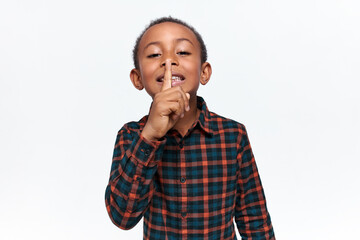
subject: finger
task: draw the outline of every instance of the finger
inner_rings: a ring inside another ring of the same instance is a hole
[[[171,81],[172,77],[171,66],[171,60],[167,59],[169,60],[166,60],[165,65],[165,70],[163,83],[161,91],[167,90],[167,89],[171,88]]]
[[[165,93],[164,91],[164,93],[167,100],[168,101],[180,101],[181,99],[182,109],[183,107],[184,111],[188,111],[190,110],[189,103],[189,94],[184,92],[180,85],[179,87],[174,87],[170,90]]]
[[[184,115],[185,109],[185,104],[183,98],[180,98],[178,101],[180,107],[179,111],[181,119]]]
[[[167,109],[165,114],[163,115],[171,116],[173,119],[174,120],[182,116],[182,111],[181,106],[179,102],[171,102],[167,105]]]
[[[185,93],[185,98],[186,96],[185,101],[185,110],[188,111],[190,110],[190,106],[189,102],[190,98],[190,94],[189,93]]]
[[[184,111],[188,111],[190,110],[189,99],[190,96],[187,92],[186,94],[181,87],[178,88],[180,88],[179,92],[180,91],[182,98]]]
[[[186,111],[189,111],[190,110],[190,106],[189,102],[190,98],[190,94],[188,93],[186,93],[186,96],[188,100],[187,102]]]
[[[167,101],[177,101],[181,98],[183,102],[185,111],[189,111],[190,109],[190,102],[189,104],[190,95],[189,93],[185,93],[181,86],[177,86],[179,87],[174,87],[170,90],[165,93],[164,91]]]
[[[189,93],[185,93],[182,88],[183,87],[179,86],[179,91],[181,94],[184,104],[184,110],[189,111],[190,109],[189,101],[190,97],[190,94]]]

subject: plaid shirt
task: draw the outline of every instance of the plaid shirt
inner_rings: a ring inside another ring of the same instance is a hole
[[[183,138],[176,130],[170,130],[161,141],[153,142],[147,140],[141,136],[141,132],[147,120],[147,116],[143,117],[140,121],[127,123],[118,133],[115,145],[109,183],[106,189],[105,198],[108,214],[115,225],[122,229],[132,229],[144,215],[143,239],[212,239],[217,240],[236,239],[233,220],[233,216],[242,239],[262,240],[275,239],[270,217],[266,205],[266,201],[255,161],[244,125],[209,112],[203,99],[198,96],[198,107],[201,111],[199,118],[192,126]]]

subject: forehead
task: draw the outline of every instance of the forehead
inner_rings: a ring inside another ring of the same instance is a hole
[[[166,43],[168,41],[173,41],[177,39],[181,39],[184,38],[190,40],[195,46],[199,46],[199,44],[195,35],[190,29],[180,24],[169,22],[165,22],[163,23],[157,24],[151,27],[146,31],[141,39],[139,46],[141,49],[145,46],[150,42],[162,42]]]

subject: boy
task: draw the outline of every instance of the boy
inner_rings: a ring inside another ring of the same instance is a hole
[[[206,47],[200,35],[192,27],[177,19],[168,17],[158,19],[152,22],[137,39],[133,53],[135,67],[130,73],[131,82],[139,90],[145,89],[153,100],[149,114],[139,121],[125,124],[118,133],[115,145],[110,177],[105,196],[107,210],[113,223],[122,229],[132,229],[144,215],[144,224],[143,239],[204,239],[229,240],[237,239],[234,231],[233,216],[243,239],[275,239],[273,230],[258,172],[247,135],[245,127],[241,124],[208,111],[204,100],[196,95],[200,82],[203,86],[209,81],[212,71],[207,59]]]

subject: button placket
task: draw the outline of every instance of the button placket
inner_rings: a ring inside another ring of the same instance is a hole
[[[186,162],[184,146],[185,146],[184,139],[182,138],[181,137],[177,143],[179,157],[180,155],[179,162],[180,167],[179,170],[180,174],[179,175],[179,180],[181,194],[180,198],[181,204],[181,208],[179,213],[179,217],[184,221],[181,221],[181,228],[186,228],[187,226],[187,220],[186,220],[188,215],[187,212],[188,209],[187,204],[188,206],[187,198],[188,198],[187,194],[186,173]],[[183,239],[187,239],[186,233],[183,237]]]
[[[185,183],[186,182],[186,178],[182,176],[180,179],[180,181],[181,183]]]

